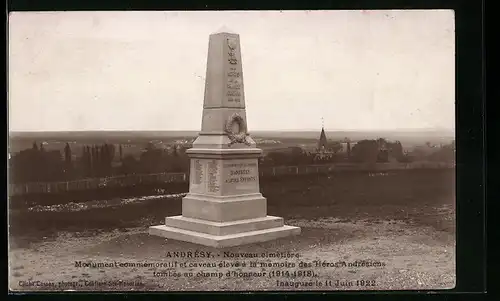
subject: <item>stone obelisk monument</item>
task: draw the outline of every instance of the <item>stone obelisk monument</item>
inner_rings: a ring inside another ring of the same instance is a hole
[[[210,35],[209,42],[204,101],[201,132],[187,153],[190,158],[190,178],[189,193],[182,199],[182,215],[178,216],[166,217],[164,225],[149,227],[149,234],[219,248],[266,241],[300,233],[300,228],[285,225],[282,217],[267,216],[267,199],[260,194],[259,183],[258,160],[262,152],[250,136],[247,130],[244,89],[239,35],[225,30]]]

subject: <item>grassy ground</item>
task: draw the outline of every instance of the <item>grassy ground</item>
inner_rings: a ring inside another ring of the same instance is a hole
[[[165,216],[181,214],[181,198],[169,199],[155,198],[125,205],[119,203],[104,208],[67,212],[36,212],[21,208],[10,210],[10,288],[18,290],[60,290],[64,289],[89,290],[269,290],[410,289],[451,288],[455,282],[454,170],[413,170],[374,176],[363,173],[350,173],[322,176],[292,177],[261,181],[261,191],[268,199],[268,214],[284,217],[287,224],[302,227],[302,235],[269,242],[220,250],[149,236],[146,231],[148,226],[162,223]],[[217,267],[107,267],[91,268],[75,267],[75,260],[87,262],[130,262],[208,264],[216,263]],[[167,256],[175,251],[210,252],[211,258],[175,258]],[[300,254],[300,258],[262,258],[262,253],[276,251]],[[356,267],[347,265],[360,260],[384,263],[384,267]],[[346,263],[345,267],[315,267],[315,260]],[[259,254],[257,258],[243,258],[224,257],[224,252]],[[285,264],[289,267],[262,267],[261,263]],[[57,286],[61,281],[78,283],[78,285]],[[249,275],[248,272],[266,272],[266,276]],[[250,261],[257,261],[258,267],[249,267]],[[123,280],[122,284],[105,282],[111,280]],[[190,274],[171,275],[176,271]],[[237,272],[228,278],[227,271]],[[92,281],[101,281],[97,287]],[[301,266],[300,262],[313,266]],[[218,267],[222,263],[230,267]],[[281,275],[268,276],[273,272]],[[41,286],[52,284],[58,287]]]

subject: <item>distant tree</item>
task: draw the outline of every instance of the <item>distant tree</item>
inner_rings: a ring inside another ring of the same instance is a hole
[[[127,155],[129,156],[124,157],[120,172],[122,174],[126,174],[124,175],[136,173],[138,166],[137,167],[138,163],[137,160],[131,155]]]
[[[99,176],[99,173],[101,165],[100,159],[99,146],[97,145],[95,145],[95,163],[96,161],[95,169],[96,175]]]
[[[389,151],[389,155],[399,161],[404,157],[403,147],[400,141],[394,141],[396,142],[386,144]]]
[[[36,181],[43,181],[47,180],[48,168],[50,164],[46,159],[46,151],[44,145],[44,143],[40,143],[39,151],[34,155],[36,159],[36,165],[38,170],[35,172],[36,176]]]
[[[65,175],[64,170],[65,170],[65,166],[62,154],[59,150],[54,150],[50,151],[46,151],[43,156],[44,158],[43,162],[45,163],[44,177],[40,180],[45,181],[56,181],[65,179]]]
[[[43,153],[40,150],[36,142],[34,142],[31,150],[25,153],[24,157],[21,156],[19,157],[20,165],[31,164],[31,167],[26,171],[21,173],[21,179],[22,181],[26,180],[31,181],[39,179],[41,174],[43,173],[42,166],[42,157]],[[39,145],[42,146],[42,144]]]
[[[32,148],[21,151],[13,155],[9,161],[10,169],[9,177],[12,183],[41,182],[55,181],[64,179],[64,172],[63,174],[64,167],[61,154],[59,151],[41,151],[36,149],[33,144]]]
[[[107,175],[111,175],[112,173],[112,164],[114,157],[114,145],[112,144],[105,144],[104,147],[103,153],[105,158],[104,162],[105,168],[105,174]]]
[[[87,150],[86,146],[83,146],[82,149],[81,156],[79,159],[79,166],[80,176],[85,177],[89,176],[88,175],[88,165]]]
[[[273,152],[269,152],[266,157],[267,157],[269,164],[269,165],[274,166],[287,165],[289,161],[287,154],[281,151],[271,151]]]
[[[86,146],[86,177],[91,177],[92,175],[92,151],[90,146]]]
[[[346,143],[346,149],[347,159],[350,159],[351,155],[351,142],[350,138],[346,137],[344,139],[344,143]]]
[[[440,151],[442,149],[438,148],[435,148],[430,146],[430,142],[426,142],[425,146],[419,145],[414,147],[411,152],[411,155],[414,161],[420,161],[435,160],[436,156],[437,155],[432,155],[435,153]]]
[[[388,162],[389,160],[389,151],[386,149],[382,149],[384,150],[379,150],[378,154],[377,155],[377,162],[384,163]]]
[[[334,153],[338,153],[341,149],[342,151],[342,144],[338,141],[328,142],[328,150]]]
[[[455,161],[455,155],[454,142],[451,142],[453,143],[447,145],[443,145],[443,147],[429,155],[428,158],[430,161],[451,163]]]
[[[189,146],[181,145],[180,145],[177,151],[177,167],[176,167],[178,172],[185,172],[189,171],[189,163],[190,161],[188,156],[187,155],[186,151],[190,148]]]
[[[120,143],[119,148],[119,157],[120,161],[123,161],[123,153],[122,146]]]
[[[398,161],[402,163],[410,163],[414,161],[414,157],[412,157],[412,156],[408,154],[404,154]]]
[[[108,152],[110,163],[114,161],[116,150],[115,151],[115,146],[114,144],[110,144],[109,146],[108,144],[109,150]]]
[[[379,153],[379,142],[376,140],[360,140],[352,149],[352,157],[355,162],[370,163],[374,163],[377,161]]]
[[[72,159],[71,154],[72,156],[71,149],[69,143],[66,143],[64,150],[65,162],[69,167],[71,164]]]
[[[162,159],[163,152],[161,149],[157,149],[152,143],[148,143],[141,154],[139,160],[140,168],[141,172],[146,173],[156,173],[162,171]]]
[[[293,157],[302,156],[304,153],[303,149],[300,147],[294,146],[290,146],[284,151],[287,153],[291,154]]]
[[[171,153],[174,158],[177,158],[179,155],[178,150],[178,146],[176,145],[175,144],[172,148],[172,153]]]
[[[185,153],[183,156],[183,151],[179,145],[174,145],[173,148],[171,156],[168,161],[169,161],[168,167],[169,171],[176,172],[180,172],[184,171],[184,164],[182,160],[185,155]]]
[[[108,160],[106,144],[102,144],[104,145],[98,146],[99,152],[99,176],[105,176],[107,172],[107,166]]]
[[[152,142],[148,142],[145,149],[147,151],[154,150],[156,148],[154,144]]]
[[[72,159],[72,154],[71,149],[69,145],[69,143],[66,143],[64,150],[64,169],[66,174],[66,178],[70,178],[73,176]]]
[[[300,160],[302,150],[298,147],[288,147],[288,148],[280,150],[274,151],[277,153],[281,153],[281,155],[276,155],[281,157],[281,161],[280,159],[278,164],[274,163],[273,165],[290,165],[292,161],[295,161]],[[269,153],[272,157],[274,154]]]
[[[378,138],[376,141],[379,147],[380,148],[385,147],[387,143],[386,139],[382,138]]]
[[[179,156],[183,156],[187,154],[186,153],[187,149],[189,148],[183,145],[179,145],[177,148],[177,152]]]
[[[94,144],[91,148],[91,176],[96,176],[97,174],[97,170],[98,162],[96,146]]]
[[[36,173],[40,170],[29,168],[29,164],[34,164],[36,161],[36,154],[38,151],[33,148],[30,150],[23,150],[19,152],[14,154],[9,161],[10,166],[9,175],[10,181],[13,183],[21,183],[28,182],[36,180]]]

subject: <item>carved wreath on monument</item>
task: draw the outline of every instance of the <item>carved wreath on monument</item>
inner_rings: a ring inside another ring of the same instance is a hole
[[[229,118],[225,126],[225,132],[230,140],[229,145],[236,143],[243,143],[250,146],[250,143],[247,138],[248,138],[247,126],[243,118],[237,113],[233,113]]]

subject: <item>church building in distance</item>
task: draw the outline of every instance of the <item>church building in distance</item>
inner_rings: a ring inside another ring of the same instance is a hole
[[[326,136],[326,134],[323,125],[320,135],[317,148],[316,149],[314,155],[315,155],[314,159],[317,160],[330,160],[339,150],[335,148],[339,144],[334,142],[329,142]]]

